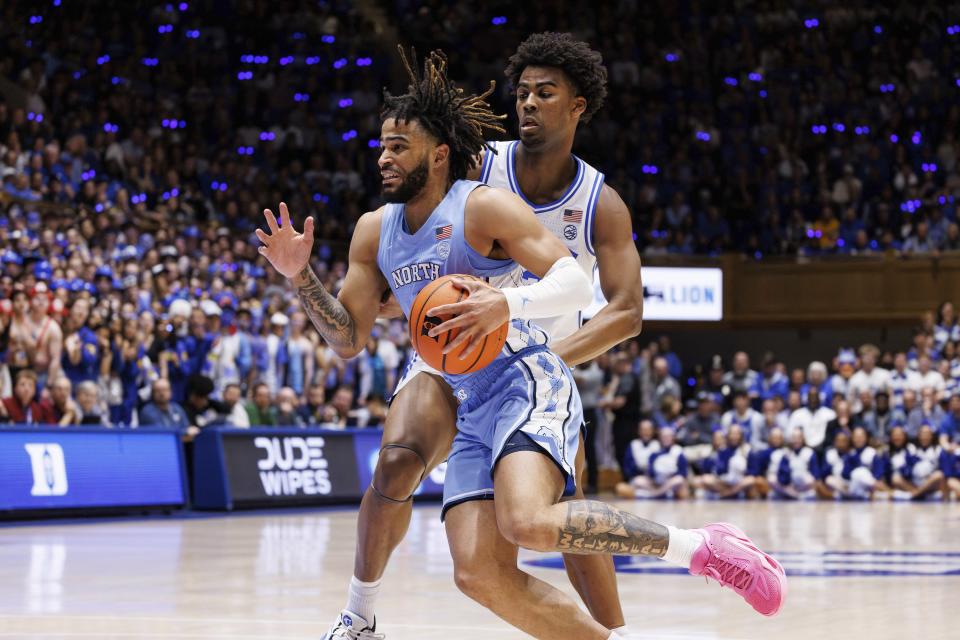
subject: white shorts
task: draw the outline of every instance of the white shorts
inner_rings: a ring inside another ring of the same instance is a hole
[[[397,383],[391,399],[396,397],[404,386],[410,382],[417,375],[421,373],[431,374],[442,378],[442,373],[428,365],[415,351],[411,359]]]

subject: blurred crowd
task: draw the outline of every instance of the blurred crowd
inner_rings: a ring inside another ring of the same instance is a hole
[[[333,292],[345,274],[344,250],[358,215],[378,204],[375,167],[381,86],[397,87],[390,32],[422,50],[439,47],[449,53],[454,74],[471,90],[501,78],[506,59],[526,34],[543,29],[570,30],[602,51],[610,72],[609,104],[578,135],[576,152],[605,171],[633,211],[637,243],[645,254],[743,251],[753,255],[897,251],[924,253],[960,248],[955,215],[960,108],[955,97],[959,31],[940,4],[812,3],[801,11],[781,2],[553,4],[545,8],[493,2],[481,11],[462,3],[380,2],[381,23],[372,22],[351,1],[80,3],[5,3],[0,11],[0,419],[14,423],[177,427],[288,425],[373,426],[381,423],[396,379],[411,356],[403,323],[381,322],[360,358],[342,362],[310,327],[289,287],[259,256],[254,235],[263,208],[286,200],[297,219],[317,218],[316,272]],[[861,424],[881,460],[899,424],[914,448],[928,422],[944,452],[951,451],[956,437],[944,431],[959,373],[954,316],[946,308],[918,329],[915,344],[901,355],[844,349],[834,362],[788,371],[771,356],[754,372],[745,354],[684,365],[666,344],[634,341],[585,368],[597,388],[581,383],[599,422],[612,415],[611,459],[642,478],[649,468],[642,455],[626,460],[642,419],[682,445],[689,470],[720,477],[709,452],[738,448],[735,425],[757,453],[780,433],[790,443],[799,429],[823,468],[836,435]],[[499,111],[512,113],[511,89],[501,82],[494,98]],[[745,430],[731,415],[767,425]]]
[[[609,103],[577,134],[576,153],[603,170],[634,213],[636,239],[646,255],[739,251],[758,257],[781,254],[857,254],[888,251],[921,254],[960,249],[955,200],[960,196],[960,76],[960,14],[933,0],[906,3],[761,1],[681,2],[622,0],[605,3],[557,2],[545,6],[498,2],[484,12],[464,3],[394,1],[404,37],[423,47],[440,47],[454,55],[454,67],[476,87],[491,78],[502,80],[503,62],[526,34],[542,30],[571,31],[601,51],[609,71]],[[497,105],[506,112],[513,112],[509,87],[502,85]]]
[[[580,382],[581,391],[591,402],[589,411],[596,423],[610,426],[613,454],[626,479],[616,489],[620,496],[645,498],[672,497],[682,499],[694,494],[725,498],[782,498],[915,499],[960,497],[960,328],[952,302],[944,302],[936,313],[927,313],[915,331],[913,343],[901,351],[883,352],[870,343],[840,350],[830,363],[815,361],[804,368],[788,369],[769,352],[755,370],[746,352],[735,353],[728,368],[718,354],[707,365],[685,369],[664,337],[641,350],[634,343],[587,366],[610,372],[592,392]]]

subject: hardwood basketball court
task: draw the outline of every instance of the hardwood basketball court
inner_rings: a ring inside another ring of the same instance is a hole
[[[216,638],[319,639],[343,604],[353,559],[355,512],[353,508],[215,517],[21,524],[0,527],[0,638]],[[787,604],[773,620],[757,615],[733,593],[655,561],[622,558],[617,561],[623,603],[634,637],[648,639],[768,639],[850,638],[935,640],[960,637],[960,507],[956,504],[884,504],[704,502],[678,503],[619,503],[637,513],[686,528],[721,519],[739,523],[760,546],[776,554],[791,575]],[[415,509],[411,529],[387,573],[379,607],[379,629],[390,640],[456,639],[460,640],[527,638],[458,593],[452,582],[452,565],[436,505]],[[557,556],[524,553],[521,560],[535,573],[572,593]]]

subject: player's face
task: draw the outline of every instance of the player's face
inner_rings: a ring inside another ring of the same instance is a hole
[[[516,88],[516,108],[519,124],[519,137],[525,147],[535,148],[549,145],[561,134],[566,134],[575,130],[577,123],[586,106],[585,98],[576,95],[576,89],[559,68],[527,66],[521,75]]]
[[[406,203],[421,193],[426,185],[429,177],[429,165],[428,158],[432,143],[416,121],[399,123],[393,117],[383,121],[380,140],[381,152],[378,162],[381,174],[381,195],[386,202],[395,203]]]

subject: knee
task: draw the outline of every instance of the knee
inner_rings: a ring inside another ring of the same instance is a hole
[[[503,536],[514,545],[527,549],[537,551],[549,551],[556,548],[558,532],[549,532],[549,528],[544,526],[533,514],[520,512],[506,514],[502,517],[498,513],[498,525]]]
[[[423,459],[415,452],[405,448],[397,447],[387,447],[382,450],[378,459],[374,476],[377,490],[381,493],[393,499],[402,500],[410,496],[416,489],[427,470]]]
[[[481,566],[481,562],[455,562],[454,571],[454,578],[457,588],[466,596],[485,607],[489,608],[495,597],[498,581],[494,565]]]

